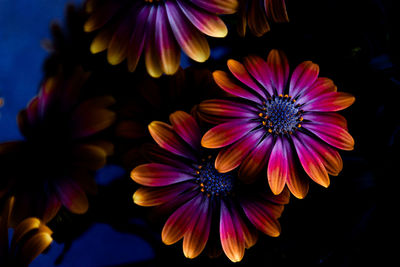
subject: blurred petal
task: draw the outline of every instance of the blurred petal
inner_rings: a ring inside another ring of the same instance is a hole
[[[150,13],[147,19],[147,23],[146,27],[148,32],[147,35],[148,41],[147,39],[145,50],[145,61],[146,69],[150,76],[157,78],[161,76],[163,72],[160,59],[158,56],[156,41],[156,30],[157,14],[157,10],[163,7],[155,6],[151,5]]]
[[[22,247],[21,250],[20,254],[17,254],[17,260],[21,265],[19,266],[27,266],[51,244],[53,240],[49,233],[45,232],[39,232],[27,240]]]
[[[72,154],[73,166],[77,166],[86,168],[90,170],[97,170],[101,168],[105,165],[107,156],[106,151],[105,151],[101,148],[95,145],[85,144],[81,144],[83,145],[75,145],[72,149]]]
[[[223,250],[228,258],[233,262],[237,262],[241,261],[244,255],[245,245],[245,239],[243,233],[239,227],[239,217],[237,213],[229,210],[225,202],[226,201],[221,201],[220,222],[220,235],[221,243]]]
[[[284,94],[289,75],[289,66],[287,58],[284,52],[280,50],[273,49],[269,54],[267,59],[267,63],[270,71],[270,77],[273,90],[274,88],[277,92],[277,94]]]
[[[252,129],[256,128],[260,124],[257,122],[251,122],[240,120],[236,120],[224,123],[214,127],[203,135],[201,143],[203,147],[210,148],[217,148],[226,146],[231,144],[243,137],[247,135]]]
[[[261,104],[262,102],[261,98],[256,96],[256,95],[238,85],[233,81],[231,79],[226,72],[217,70],[213,72],[213,76],[216,83],[225,91],[236,96],[250,100],[257,103]]]
[[[192,259],[198,256],[204,249],[206,245],[209,236],[211,224],[211,218],[212,212],[209,198],[203,194],[202,198],[202,202],[198,208],[197,212],[197,216],[193,216],[188,226],[188,231],[184,234],[183,243],[183,250],[185,257]]]
[[[236,0],[191,0],[192,3],[210,12],[210,13],[225,14],[230,14],[235,13],[238,7],[238,1]]]
[[[168,20],[165,8],[162,6],[158,6],[155,24],[155,36],[156,48],[163,72],[169,75],[173,74],[178,70],[180,63],[180,51],[174,38],[173,37],[173,33],[167,21]]]
[[[263,10],[263,5],[261,1],[248,1],[250,6],[249,5],[248,16],[248,24],[249,28],[254,35],[258,37],[262,36],[264,34],[270,30],[270,27],[268,23],[266,15],[265,10]]]
[[[289,21],[286,9],[285,0],[265,0],[265,8],[268,18],[270,18],[275,22],[279,22],[279,23],[283,22],[287,22]]]
[[[200,146],[201,138],[200,129],[197,123],[193,117],[187,113],[182,111],[177,111],[172,113],[169,118],[173,128],[176,133],[184,140],[196,150],[200,150]]]
[[[189,149],[189,147],[185,145],[186,143],[177,135],[173,129],[173,127],[165,123],[158,121],[153,121],[148,126],[150,134],[159,146],[175,154],[191,159],[195,160],[197,158],[193,154]]]
[[[224,37],[228,34],[228,30],[224,22],[217,16],[204,11],[200,9],[196,8],[189,4],[181,0],[177,0],[177,2],[182,11],[186,16],[191,23],[196,26],[196,28],[205,34],[214,37]]]
[[[176,5],[176,4],[170,1],[166,1],[165,6],[167,13],[170,25],[177,41],[181,47],[184,52],[192,59],[198,62],[203,62],[208,59],[210,53],[210,49],[207,41],[203,35],[191,24],[182,12]]]
[[[121,2],[115,1],[109,1],[102,5],[98,6],[96,10],[89,18],[85,23],[84,26],[84,31],[89,32],[91,32],[100,28],[104,26],[115,14],[121,7]]]
[[[328,187],[330,183],[329,177],[327,172],[317,153],[314,150],[307,141],[306,136],[303,134],[299,133],[297,137],[293,135],[293,139],[296,150],[301,163],[304,169],[311,179],[317,183],[325,187]]]
[[[274,194],[277,195],[281,193],[284,187],[289,175],[290,169],[289,171],[289,166],[287,158],[287,150],[285,146],[288,145],[287,140],[282,139],[285,137],[278,136],[276,139],[275,144],[271,152],[270,159],[269,159],[267,175],[268,175],[268,181],[271,189]]]
[[[71,180],[67,179],[59,179],[55,185],[58,196],[61,202],[67,209],[73,213],[77,214],[81,214],[85,213],[88,209],[88,205],[89,205],[87,197],[85,193],[78,184]]]
[[[189,180],[194,178],[195,173],[192,169],[193,173],[192,175],[189,170],[183,170],[172,167],[167,165],[156,163],[150,163],[146,164],[143,164],[139,166],[132,170],[131,174],[131,178],[136,182],[142,185],[149,186],[164,186],[173,184]]]
[[[181,239],[188,230],[188,226],[193,217],[197,217],[199,209],[201,204],[202,197],[198,195],[192,199],[176,210],[168,219],[163,228],[162,233],[162,240],[166,245],[170,245],[175,243]]]
[[[215,167],[218,172],[223,173],[229,172],[239,166],[244,158],[253,150],[256,149],[258,142],[261,140],[264,133],[262,130],[257,130],[250,133],[232,145],[220,151],[215,161]]]
[[[292,97],[296,97],[297,95],[301,94],[313,85],[316,80],[317,80],[319,72],[319,66],[310,61],[306,61],[298,65],[294,71],[291,77],[289,89],[289,93]]]
[[[339,92],[330,92],[321,95],[315,98],[309,102],[304,104],[303,109],[307,111],[318,111],[322,112],[337,111],[342,110],[352,105],[355,101],[355,97],[349,93]]]

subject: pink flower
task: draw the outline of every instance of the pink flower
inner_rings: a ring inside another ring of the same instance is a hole
[[[216,70],[213,74],[214,79],[221,88],[236,97],[228,100],[208,100],[201,103],[198,108],[198,115],[207,121],[221,124],[209,130],[202,138],[202,146],[209,148],[222,148],[216,159],[215,166],[218,171],[224,173],[239,167],[239,179],[249,182],[265,168],[271,190],[275,194],[281,193],[285,186],[298,198],[302,198],[308,193],[309,181],[296,166],[301,165],[308,176],[317,183],[325,187],[330,184],[329,175],[338,175],[342,168],[342,160],[335,148],[346,150],[353,150],[354,140],[348,132],[345,118],[334,112],[347,108],[354,102],[355,98],[347,93],[338,92],[331,79],[319,77],[319,66],[310,61],[306,61],[297,66],[289,78],[289,66],[285,53],[272,49],[266,62],[258,56],[250,56],[244,59],[244,65],[234,60],[228,60],[228,67],[240,85],[225,72]]]
[[[152,122],[149,126],[150,133],[159,146],[148,153],[152,155],[153,162],[136,167],[131,174],[132,179],[138,183],[145,186],[135,192],[133,198],[135,203],[142,206],[158,206],[162,209],[173,210],[162,231],[162,241],[168,245],[175,243],[183,238],[183,250],[186,257],[193,258],[199,255],[207,245],[208,239],[211,247],[219,240],[226,255],[232,262],[238,262],[243,258],[245,248],[249,248],[257,242],[258,230],[273,237],[280,235],[280,225],[278,219],[283,211],[284,205],[288,203],[289,195],[287,189],[280,196],[275,196],[268,192],[249,185],[243,185],[238,181],[236,171],[220,173],[214,168],[215,158],[212,151],[202,148],[200,144],[201,138],[200,128],[194,118],[185,112],[178,111],[170,115],[171,125],[157,121]]]

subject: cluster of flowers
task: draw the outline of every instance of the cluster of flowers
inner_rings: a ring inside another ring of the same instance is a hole
[[[0,144],[0,163],[2,170],[0,185],[0,202],[1,206],[0,231],[5,233],[9,227],[15,228],[11,250],[8,246],[8,235],[1,235],[1,259],[11,262],[19,259],[26,266],[51,243],[51,230],[45,225],[52,220],[63,207],[73,213],[82,214],[88,210],[88,195],[96,193],[94,173],[105,165],[108,156],[122,149],[115,149],[110,136],[137,139],[150,135],[156,144],[142,146],[143,158],[136,160],[129,159],[134,153],[124,153],[121,162],[134,161],[130,177],[141,186],[133,195],[133,201],[140,206],[158,206],[159,210],[170,214],[161,233],[162,241],[168,245],[183,239],[183,252],[186,257],[194,258],[207,248],[211,256],[223,251],[232,262],[242,261],[244,251],[256,243],[260,232],[273,237],[279,236],[281,231],[279,219],[291,194],[300,199],[307,195],[310,179],[326,188],[330,185],[329,175],[338,176],[344,164],[337,150],[353,150],[354,140],[348,132],[346,119],[336,112],[348,107],[356,100],[352,95],[337,91],[335,84],[328,78],[319,77],[319,65],[306,60],[291,71],[286,55],[280,50],[271,50],[266,59],[253,55],[244,58],[242,63],[232,59],[227,62],[228,72],[179,68],[181,50],[194,61],[203,62],[210,57],[210,48],[205,36],[224,38],[229,30],[219,14],[239,14],[237,29],[239,36],[245,36],[247,26],[255,36],[261,36],[270,30],[268,22],[288,22],[284,0],[145,0],[138,1],[108,0],[86,0],[87,18],[82,28],[86,32],[97,32],[90,46],[90,51],[95,54],[106,50],[108,63],[116,65],[126,60],[130,72],[136,71],[143,53],[146,72],[154,78],[143,78],[144,82],[130,85],[142,88],[135,92],[148,101],[144,104],[134,98],[109,94],[91,96],[87,89],[96,75],[85,72],[81,67],[67,68],[61,65],[54,74],[46,78],[38,94],[18,116],[18,124],[24,140]],[[175,100],[184,94],[184,103],[192,96],[194,104],[189,110],[172,110],[169,116],[170,124],[153,118],[143,119],[143,109],[151,108],[158,100],[159,112],[167,112],[167,98],[156,94],[157,89]],[[202,83],[208,83],[201,88],[206,96],[201,99],[190,89]],[[221,90],[216,94],[205,94],[213,86]],[[145,158],[149,163],[140,164]]]

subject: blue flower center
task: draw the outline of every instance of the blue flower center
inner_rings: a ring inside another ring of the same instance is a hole
[[[211,158],[210,156],[208,161],[203,161],[205,162],[203,165],[199,165],[199,169],[197,172],[197,177],[196,181],[200,186],[200,190],[208,195],[209,197],[214,196],[226,196],[232,191],[233,187],[234,176],[233,172],[224,173],[220,173],[215,169],[214,164],[214,159],[210,160]]]
[[[300,108],[300,105],[296,104],[296,100],[287,95],[275,95],[267,99],[263,104],[261,112],[258,114],[260,118],[262,123],[266,128],[268,132],[278,135],[285,134],[291,134],[299,128],[301,127],[301,123],[303,120],[302,116],[303,112]]]

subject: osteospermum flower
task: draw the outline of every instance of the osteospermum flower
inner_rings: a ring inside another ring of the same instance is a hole
[[[279,194],[286,185],[296,197],[303,198],[308,190],[309,182],[296,167],[299,161],[304,170],[311,179],[326,188],[330,182],[328,174],[338,175],[342,168],[342,160],[335,148],[346,150],[353,150],[354,140],[348,132],[345,118],[335,112],[346,108],[354,102],[355,98],[347,93],[337,92],[337,88],[330,79],[318,77],[319,66],[310,61],[306,61],[297,66],[289,78],[289,66],[285,53],[272,49],[266,62],[258,56],[250,56],[244,59],[244,65],[234,60],[228,60],[228,66],[233,75],[240,81],[240,85],[223,71],[214,71],[213,76],[219,87],[237,97],[230,100],[210,100],[202,102],[197,109],[200,116],[208,121],[221,124],[209,130],[202,138],[202,145],[208,148],[225,148],[217,155],[215,167],[220,172],[228,172],[240,165],[239,174],[241,179],[249,181],[267,167],[268,182],[273,193]]]
[[[28,217],[37,217],[46,223],[55,216],[62,205],[70,211],[79,214],[86,212],[88,208],[88,201],[86,193],[95,193],[96,185],[94,181],[94,172],[105,164],[107,155],[112,152],[112,145],[100,138],[97,134],[112,124],[115,118],[115,114],[107,108],[114,103],[114,98],[107,96],[103,96],[80,100],[82,88],[85,84],[89,74],[77,68],[73,74],[66,74],[61,72],[56,76],[46,79],[37,95],[31,101],[26,108],[19,113],[18,120],[20,130],[24,137],[23,141],[8,142],[0,144],[0,163],[2,171],[2,180],[0,184],[0,198],[11,196],[15,196],[15,202],[13,210],[10,216],[13,225]]]
[[[214,248],[216,244],[212,240],[220,242],[222,249],[230,260],[234,262],[240,261],[244,255],[244,249],[252,246],[256,243],[258,235],[256,229],[266,234],[274,237],[280,235],[280,226],[278,220],[289,197],[288,191],[278,196],[258,190],[254,187],[245,186],[239,183],[236,172],[218,173],[214,166],[215,158],[210,150],[205,149],[200,146],[201,135],[199,127],[194,118],[183,111],[178,111],[170,115],[171,125],[158,121],[152,122],[149,126],[149,130],[153,138],[162,149],[155,149],[151,152],[154,162],[137,166],[131,173],[132,179],[143,186],[134,193],[133,199],[136,204],[143,206],[161,206],[163,210],[175,209],[162,229],[162,241],[168,245],[175,243],[183,238],[183,251],[186,257],[193,258],[199,255],[206,246],[207,241],[211,242],[210,246]]]
[[[142,54],[144,54],[146,67],[149,74],[154,77],[159,77],[162,73],[173,74],[177,71],[180,63],[180,52],[181,48],[192,60],[200,62],[207,60],[210,54],[210,48],[204,35],[215,37],[226,37],[227,29],[224,23],[216,14],[230,14],[235,12],[238,4],[236,0],[134,0],[130,1],[116,0],[101,1],[97,0],[88,0],[87,9],[91,15],[84,26],[85,31],[90,32],[101,29],[93,41],[91,47],[92,53],[97,53],[108,49],[107,56],[109,63],[115,65],[121,63],[126,57],[129,70],[134,71]]]
[[[24,220],[15,227],[12,237],[11,242],[9,242],[9,215],[13,207],[14,199],[10,198],[6,202],[0,214],[0,266],[27,266],[52,243],[52,231],[42,222],[39,219],[31,217]]]
[[[268,21],[272,21],[278,23],[289,22],[289,21],[286,9],[285,0],[239,0],[239,9],[238,13],[240,18],[238,25],[238,31],[239,35],[244,36],[246,32],[247,25],[254,36],[260,37],[271,29],[270,28]]]

